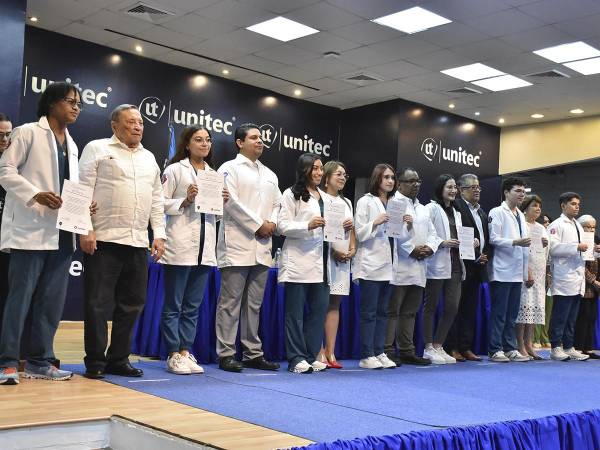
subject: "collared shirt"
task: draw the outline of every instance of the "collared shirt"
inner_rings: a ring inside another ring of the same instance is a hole
[[[165,239],[164,200],[160,177],[160,171],[153,154],[141,145],[134,149],[130,149],[113,135],[111,138],[95,140],[87,144],[83,150],[80,162],[80,182],[94,187],[94,199],[98,204],[98,212],[91,218],[97,241],[103,241],[138,247],[148,247],[148,222],[152,225],[154,237]]]
[[[467,204],[470,211],[473,217],[479,233],[480,239],[479,237],[480,245],[479,250],[483,250],[485,243],[485,237],[483,229],[483,225],[480,216],[478,212],[480,208],[480,204],[474,205],[469,202],[465,200],[466,205]]]

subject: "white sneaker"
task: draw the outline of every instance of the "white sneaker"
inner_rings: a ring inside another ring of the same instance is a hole
[[[397,366],[392,360],[391,361],[385,353],[379,354],[381,355],[376,356],[377,359],[385,369],[398,367]]]
[[[289,371],[293,373],[305,374],[312,373],[313,371],[313,367],[305,360],[301,361],[295,365],[293,369],[288,369]]]
[[[551,349],[551,351],[550,356],[552,360],[561,361],[565,361],[570,359],[569,355],[565,353],[561,346],[559,346]]]
[[[440,348],[435,349],[440,356],[444,359],[446,364],[453,364],[457,362],[455,358],[446,353],[442,346]]]
[[[327,369],[327,365],[324,363],[317,360],[315,360],[311,365],[313,369],[314,372],[322,371]]]
[[[360,360],[359,365],[359,367],[367,369],[383,369],[383,365],[378,358],[372,356]]]
[[[438,353],[438,350],[434,348],[430,343],[424,350],[423,357],[423,358],[428,359],[430,360],[432,364],[441,365],[446,364],[446,361],[442,355]]]
[[[514,350],[509,352],[505,355],[508,357],[510,361],[517,362],[525,362],[530,361],[531,358],[527,355],[527,356],[522,355],[518,350]]]
[[[204,368],[199,365],[198,365],[197,361],[194,356],[190,353],[188,353],[186,358],[186,356],[183,357],[187,365],[190,370],[191,374],[203,374],[204,372]]]
[[[179,375],[188,375],[192,373],[186,361],[187,358],[184,358],[180,353],[176,353],[167,359],[167,371]]]
[[[503,351],[498,351],[496,352],[489,357],[490,361],[495,362],[510,362],[510,359],[505,355]]]
[[[589,355],[584,354],[578,351],[573,347],[570,348],[563,351],[571,360],[584,361],[588,359],[589,359]]]

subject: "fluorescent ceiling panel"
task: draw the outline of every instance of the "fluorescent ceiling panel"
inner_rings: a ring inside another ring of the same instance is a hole
[[[593,58],[589,59],[567,63],[563,64],[567,67],[580,73],[584,75],[589,75],[596,74],[600,73],[600,58]]]
[[[443,73],[447,75],[461,80],[470,82],[470,81],[499,76],[501,75],[505,75],[505,73],[481,63],[469,64],[471,65],[462,66],[441,71]]]
[[[247,27],[248,30],[276,39],[281,41],[286,42],[319,32],[318,30],[283,17],[280,16],[275,18]]]
[[[495,92],[518,88],[528,86],[532,84],[524,80],[519,78],[512,75],[505,75],[471,82],[476,85],[490,90]]]
[[[600,50],[597,49],[581,41],[576,41],[578,42],[569,43],[538,50],[532,52],[538,55],[557,63],[561,63],[596,57],[600,56]]]
[[[453,21],[420,7],[414,7],[409,9],[374,19],[372,21],[379,24],[390,27],[403,32],[410,34],[416,33],[421,31],[452,22]]]

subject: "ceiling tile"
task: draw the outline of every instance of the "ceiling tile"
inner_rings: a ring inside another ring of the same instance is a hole
[[[222,61],[226,61],[238,58],[243,56],[247,53],[221,44],[218,39],[204,41],[197,44],[193,44],[184,48],[184,50],[198,54],[200,56],[204,56]]]
[[[373,19],[394,13],[415,6],[416,1],[406,0],[332,0],[328,0],[328,3],[367,19]]]
[[[49,16],[58,17],[72,21],[74,21],[97,12],[100,8],[93,4],[82,4],[73,0],[54,0],[50,1],[46,0],[28,0],[27,5],[28,14],[37,16],[40,20],[40,22],[44,21],[44,18]]]
[[[56,30],[57,32],[76,38],[93,42],[100,44],[108,45],[113,42],[122,38],[118,35],[105,31],[101,29],[93,27],[76,22],[73,22]]]
[[[447,76],[438,72],[430,72],[430,73],[404,78],[401,80],[404,82],[422,89],[448,90],[464,86],[464,82],[460,80]]]
[[[170,51],[170,52],[162,54],[157,58],[161,61],[174,65],[190,68],[195,70],[213,65],[215,62],[206,59],[183,53],[176,51]]]
[[[256,53],[256,54],[261,57],[286,64],[298,64],[320,57],[318,53],[306,51],[287,43]]]
[[[178,49],[188,46],[195,43],[199,43],[203,39],[199,37],[191,39],[189,35],[185,35],[158,25],[135,35],[138,36],[137,37]]]
[[[555,27],[573,36],[574,40],[580,40],[600,35],[600,14],[596,14],[590,16],[558,22],[554,24]]]
[[[409,58],[408,61],[418,66],[435,71],[439,71],[455,67],[471,64],[475,62],[475,61],[468,57],[461,55],[449,50],[440,50],[434,52]]]
[[[197,10],[196,13],[202,16],[217,20],[244,28],[276,17],[273,13],[259,9],[243,2],[239,2],[234,0],[222,0],[214,4]]]
[[[321,31],[325,30],[329,30],[347,25],[352,23],[359,22],[361,18],[348,12],[324,2],[323,2],[293,11],[285,15],[289,19],[294,20],[308,26],[312,27]]]
[[[465,44],[482,40],[488,39],[489,36],[466,25],[456,22],[454,22],[440,27],[435,27],[424,31],[418,34],[418,37],[426,41],[444,48]]]
[[[242,57],[229,60],[230,63],[234,64],[250,69],[252,69],[263,72],[272,72],[278,69],[286,67],[284,64],[274,61],[262,58],[256,55],[250,54]]]
[[[330,78],[320,78],[322,79],[313,80],[306,84],[308,84],[321,90],[327,92],[339,92],[348,89],[352,89],[356,87],[356,85],[341,80]]]
[[[594,15],[600,13],[600,2],[593,0],[579,0],[566,2],[562,0],[545,0],[536,3],[520,6],[518,9],[524,13],[550,24],[566,20]]]
[[[399,79],[411,76],[429,72],[429,70],[415,65],[405,61],[396,61],[390,63],[369,67],[369,71],[381,75],[386,79]]]
[[[318,73],[324,76],[333,76],[352,71],[357,69],[357,66],[346,63],[337,59],[325,58],[319,58],[304,63],[300,66],[305,70]]]
[[[435,51],[440,49],[440,47],[411,36],[403,37],[370,45],[369,48],[370,48],[384,55],[389,56],[396,60],[410,58],[410,57]]]
[[[341,53],[339,60],[352,64],[361,68],[383,64],[394,60],[394,57],[380,53],[368,47],[362,47]]]
[[[311,80],[322,78],[322,75],[318,73],[305,70],[303,68],[296,66],[285,66],[278,69],[271,71],[272,74],[291,81],[298,83],[303,83],[307,84],[312,85]]]
[[[278,14],[282,14],[314,4],[319,2],[321,0],[243,0],[245,4],[257,8]]]
[[[451,48],[452,51],[464,57],[466,57],[478,62],[484,62],[493,59],[511,57],[523,53],[523,51],[498,39],[491,39],[487,40]]]
[[[169,50],[162,47],[151,44],[145,43],[140,43],[134,39],[128,38],[122,38],[111,43],[110,46],[113,48],[121,50],[139,56],[149,58],[159,55],[164,54],[169,52]],[[135,51],[135,46],[139,43],[142,47],[144,52],[140,53]]]
[[[63,18],[55,15],[46,15],[41,17],[36,24],[28,23],[37,28],[45,29],[47,30],[54,31],[64,27],[72,22],[68,19]]]
[[[307,50],[319,53],[323,53],[331,51],[340,53],[360,46],[362,44],[353,42],[327,32],[321,32],[294,40],[293,45]]]
[[[544,25],[545,23],[513,8],[484,16],[483,17],[471,18],[465,20],[466,24],[486,34],[497,37],[530,30]]]
[[[331,30],[331,33],[361,44],[367,45],[396,38],[404,34],[389,27],[382,26],[368,20],[363,20],[363,21],[337,28]]]
[[[221,35],[224,35],[236,29],[238,27],[213,19],[206,18],[195,14],[190,13],[185,15],[162,23],[161,26],[177,32],[189,35],[196,36],[206,39],[214,38]]]
[[[513,46],[523,50],[532,51],[541,49],[573,41],[573,37],[567,33],[562,31],[551,25],[547,25],[539,28],[509,35],[503,36],[501,40]]]
[[[457,21],[462,21],[468,19],[487,15],[510,8],[510,6],[498,0],[454,0],[450,1],[446,0],[429,0],[424,2],[419,2],[421,7],[428,9],[435,13],[443,16],[450,20]]]
[[[102,10],[83,19],[83,24],[88,24],[97,28],[107,28],[127,34],[134,35],[155,26],[152,23],[130,17],[122,13],[116,13],[112,11]]]

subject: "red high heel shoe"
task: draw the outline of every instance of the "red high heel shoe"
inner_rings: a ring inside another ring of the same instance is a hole
[[[344,367],[335,359],[331,359],[327,358],[326,365],[327,363],[328,368],[337,369],[341,369]]]

